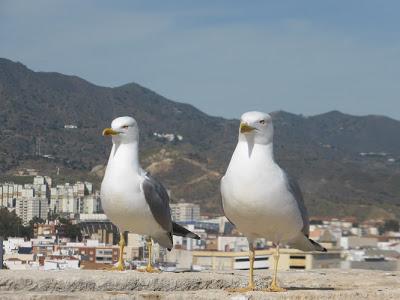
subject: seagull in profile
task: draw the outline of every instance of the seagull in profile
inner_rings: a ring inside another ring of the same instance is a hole
[[[258,238],[264,238],[273,242],[276,247],[274,255],[274,272],[271,286],[266,290],[275,292],[286,291],[277,284],[277,270],[279,258],[279,245],[286,245],[304,251],[317,251],[326,252],[325,248],[309,238],[309,219],[300,188],[295,180],[291,177],[275,162],[273,152],[273,136],[274,132],[271,115],[262,112],[252,111],[243,114],[240,122],[238,142],[226,172],[221,181],[222,206],[226,217],[247,237],[249,244],[249,252],[250,272],[248,288],[237,289],[233,291],[250,291],[255,289],[253,277],[253,267],[255,258],[254,241]]]
[[[106,215],[120,230],[120,254],[116,269],[124,270],[123,252],[125,245],[123,233],[128,231],[147,236],[148,256],[148,262],[145,272],[159,272],[152,265],[152,240],[171,251],[173,245],[173,235],[177,235],[196,239],[200,239],[197,235],[172,221],[169,204],[169,196],[162,184],[141,168],[139,161],[139,129],[134,117],[119,117],[112,121],[111,127],[103,130],[103,136],[111,136],[113,144],[104,176],[101,186],[101,204]]]

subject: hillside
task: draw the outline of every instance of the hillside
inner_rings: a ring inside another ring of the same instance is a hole
[[[25,167],[33,167],[50,174],[60,181],[70,177],[89,178],[97,184],[101,181],[102,169],[100,165],[106,164],[111,142],[101,136],[102,129],[108,126],[114,117],[124,115],[133,115],[141,126],[141,162],[172,191],[173,202],[182,199],[201,204],[204,211],[213,214],[219,214],[219,180],[227,166],[236,142],[238,121],[209,116],[190,105],[172,101],[134,83],[115,88],[99,87],[77,77],[55,73],[33,72],[24,65],[0,58],[0,170],[3,176],[14,174],[16,170]],[[357,215],[363,217],[385,217],[400,216],[400,125],[399,121],[380,116],[351,116],[336,111],[310,117],[305,117],[280,111],[273,113],[276,135],[275,151],[278,162],[300,180],[311,215]],[[76,125],[76,129],[65,129],[64,125]],[[60,168],[60,175],[56,177],[56,167]],[[162,133],[175,135],[163,137]]]

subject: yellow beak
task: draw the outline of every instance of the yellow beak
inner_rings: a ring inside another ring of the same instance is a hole
[[[240,126],[240,133],[243,133],[250,132],[256,129],[256,128],[253,127],[248,125],[248,124],[245,123],[241,123]]]
[[[112,135],[111,136],[117,135],[120,133],[116,131],[111,128],[105,128],[102,133],[103,136],[108,136]]]

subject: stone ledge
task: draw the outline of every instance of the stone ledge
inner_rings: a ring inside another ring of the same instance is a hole
[[[244,287],[247,283],[247,272],[223,273],[210,273],[206,272],[196,273],[172,273],[150,274],[133,271],[116,272],[112,271],[92,271],[88,270],[66,271],[14,271],[4,270],[0,271],[0,299],[94,299],[209,299],[319,299],[400,299],[400,272],[392,272],[357,270],[345,270],[325,269],[321,270],[304,271],[294,270],[279,273],[279,278],[282,286],[289,290],[284,293],[269,293],[258,291],[244,294],[228,293],[223,289],[235,287]],[[271,271],[256,271],[256,286],[261,289],[267,287],[271,279]]]

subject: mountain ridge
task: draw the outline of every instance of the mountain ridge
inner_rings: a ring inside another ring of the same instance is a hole
[[[80,178],[90,175],[97,185],[101,178],[101,172],[90,172],[95,166],[106,164],[111,142],[101,136],[101,128],[108,127],[114,116],[131,115],[137,119],[140,128],[141,146],[141,160],[144,167],[150,167],[170,190],[174,201],[182,199],[201,204],[203,211],[211,215],[220,213],[219,178],[206,172],[224,173],[237,141],[239,120],[210,116],[191,105],[170,100],[136,83],[130,83],[115,87],[100,87],[73,75],[65,75],[55,72],[34,72],[22,64],[5,59],[0,60],[0,171],[9,175],[23,167],[34,166],[55,176],[56,166],[61,168],[63,174]],[[275,129],[275,155],[279,163],[299,180],[311,214],[328,215],[334,212],[340,215],[351,213],[361,216],[400,216],[400,141],[396,133],[400,131],[400,121],[384,116],[355,116],[334,111],[307,117],[283,111],[272,112]],[[180,135],[182,139],[167,140],[162,134]],[[67,124],[77,125],[77,129],[64,129]]]
[[[4,58],[0,58],[0,64],[5,63],[11,65],[18,65],[27,71],[31,73],[38,74],[51,77],[54,76],[60,77],[65,79],[68,78],[71,80],[76,80],[85,83],[89,86],[93,86],[98,88],[115,90],[116,89],[125,89],[133,87],[135,89],[140,89],[144,91],[149,92],[157,96],[162,98],[167,101],[177,104],[183,105],[187,105],[195,109],[199,112],[210,117],[217,118],[222,118],[226,120],[238,120],[238,118],[228,118],[221,116],[217,116],[211,115],[197,108],[191,104],[179,101],[171,100],[152,90],[143,86],[143,85],[133,82],[127,82],[127,83],[115,86],[104,86],[98,85],[92,82],[82,78],[76,75],[68,75],[61,73],[57,72],[39,71],[34,71],[30,69],[24,64],[18,61],[15,62],[11,60]],[[336,116],[356,118],[374,118],[390,120],[396,122],[400,122],[398,119],[384,115],[377,114],[355,115],[336,110],[327,111],[327,112],[310,115],[297,114],[283,110],[271,111],[270,114],[285,114],[299,117],[310,118],[315,118],[336,115]]]

